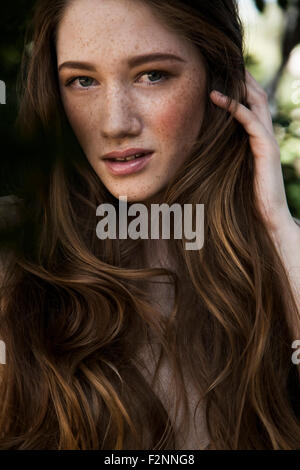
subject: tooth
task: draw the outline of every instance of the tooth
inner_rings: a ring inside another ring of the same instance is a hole
[[[122,158],[115,158],[116,161],[130,161],[140,156],[141,155],[143,154],[136,154],[128,157]]]

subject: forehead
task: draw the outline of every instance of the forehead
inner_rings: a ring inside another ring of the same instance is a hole
[[[146,2],[138,0],[73,0],[68,6],[58,27],[56,48],[59,61],[74,59],[83,59],[87,61],[104,61],[121,61],[125,57],[155,51],[179,53],[186,57],[190,57],[193,46],[177,34],[169,30],[162,20],[155,15]]]

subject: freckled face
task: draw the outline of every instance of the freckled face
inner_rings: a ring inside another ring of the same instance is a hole
[[[197,137],[202,123],[205,98],[206,75],[201,57],[194,46],[178,35],[172,32],[155,16],[146,3],[133,0],[73,0],[67,8],[59,25],[56,45],[61,97],[67,117],[89,162],[105,186],[117,198],[125,194],[129,201],[145,201],[153,198],[165,187],[169,180],[188,157],[192,145]],[[143,148],[155,151],[147,165],[138,172],[125,175],[115,175],[110,172],[102,158],[104,154],[129,148]],[[167,53],[175,55],[180,59],[156,60],[135,64],[130,61],[133,57],[153,53]],[[65,62],[88,62],[92,69],[85,66],[59,67]]]

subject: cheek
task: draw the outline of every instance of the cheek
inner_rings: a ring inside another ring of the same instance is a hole
[[[184,97],[181,95],[179,99],[174,98],[161,106],[162,111],[155,114],[156,118],[154,124],[158,134],[160,135],[163,141],[170,141],[178,144],[179,141],[186,142],[188,138],[194,137],[201,125],[203,110],[203,104],[201,99],[197,95],[197,97],[189,95]]]
[[[176,136],[183,123],[182,107],[174,102],[168,103],[162,107],[162,111],[156,116],[155,125],[159,133],[163,138],[167,140]]]
[[[69,122],[75,134],[81,145],[85,147],[86,142],[89,140],[90,133],[92,128],[92,121],[91,110],[84,106],[69,103],[66,99],[63,102],[64,109]]]

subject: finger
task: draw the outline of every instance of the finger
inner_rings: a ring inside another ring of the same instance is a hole
[[[257,116],[257,117],[270,133],[273,134],[273,124],[271,115],[268,103],[268,97],[266,93],[257,83],[249,73],[247,76],[247,101],[251,109]]]
[[[252,74],[247,70],[246,71],[246,84],[247,82],[249,83],[255,88],[256,88],[261,91],[264,91],[260,84],[256,81]]]
[[[213,90],[210,95],[213,100],[217,104],[224,109],[228,109],[239,122],[243,125],[245,129],[251,137],[264,136],[266,135],[266,130],[261,122],[257,118],[255,114],[245,106],[233,99],[230,105],[228,107],[228,97],[215,90]]]

